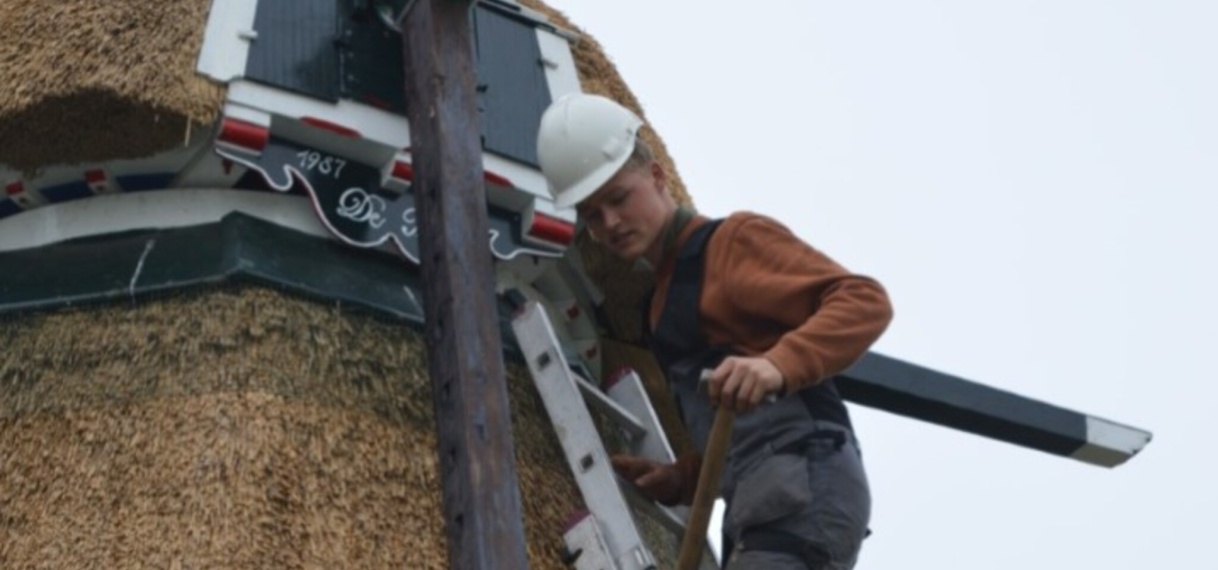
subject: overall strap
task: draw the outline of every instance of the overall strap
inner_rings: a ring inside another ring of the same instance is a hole
[[[732,352],[729,347],[709,345],[702,329],[699,307],[705,271],[705,250],[713,234],[723,220],[717,218],[697,227],[679,250],[664,306],[654,331],[647,338],[654,356],[670,381],[697,379],[702,368],[712,367]],[[813,418],[851,428],[852,423],[833,378],[828,378],[818,385],[798,391],[798,396]],[[644,314],[645,331],[650,303],[650,296]]]
[[[655,329],[650,338],[653,352],[663,369],[667,370],[674,364],[689,357],[706,351],[708,347],[700,325],[699,306],[705,265],[704,254],[707,243],[722,221],[716,218],[695,228],[678,252],[672,277],[662,311]]]

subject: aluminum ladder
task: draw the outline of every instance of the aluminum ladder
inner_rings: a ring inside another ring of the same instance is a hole
[[[573,515],[563,534],[570,562],[576,570],[647,570],[656,568],[655,558],[645,544],[630,509],[630,503],[656,520],[679,538],[684,534],[684,511],[661,506],[641,495],[634,486],[616,475],[589,408],[593,407],[610,419],[622,431],[630,453],[660,462],[674,462],[673,452],[637,373],[629,371],[616,375],[602,391],[570,366],[544,307],[538,301],[527,301],[512,319],[513,332],[557,435],[587,509]]]

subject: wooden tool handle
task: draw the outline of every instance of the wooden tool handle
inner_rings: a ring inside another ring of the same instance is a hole
[[[716,412],[704,453],[694,498],[678,558],[677,570],[695,570],[699,565],[706,541],[708,525],[720,484],[724,465],[730,445],[733,426],[734,413],[730,408],[721,405]]]

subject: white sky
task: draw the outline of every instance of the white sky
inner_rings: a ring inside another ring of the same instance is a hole
[[[744,208],[772,215],[850,268],[879,278],[890,290],[898,316],[876,351],[1063,406],[1154,431],[1155,440],[1128,464],[1108,470],[856,406],[852,408],[876,496],[871,536],[858,568],[1015,569],[1078,569],[1213,568],[1218,492],[1214,377],[1210,357],[1218,353],[1215,248],[1218,242],[1218,73],[1218,3],[1175,1],[910,2],[551,0],[608,51],[665,141],[699,208],[713,216]]]

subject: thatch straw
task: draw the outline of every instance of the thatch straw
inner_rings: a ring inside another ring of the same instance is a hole
[[[131,306],[96,307],[6,318],[0,332],[0,520],[0,568],[349,568],[446,568],[446,547],[435,461],[434,423],[421,336],[407,327],[260,289],[212,291]],[[578,494],[533,387],[519,367],[511,367],[509,386],[531,568],[559,568],[561,525],[579,503]]]
[[[178,297],[132,306],[99,307],[0,319],[0,534],[0,568],[441,568],[445,567],[429,386],[420,337],[404,327],[259,289]],[[0,4],[0,163],[28,172],[51,165],[141,157],[182,143],[186,129],[213,124],[225,92],[194,72],[210,0],[173,0],[156,4],[135,0],[3,0]],[[558,568],[559,529],[579,500],[546,416],[522,370],[510,366],[509,386],[531,568]],[[606,293],[610,319],[619,340],[637,341],[639,302],[651,279],[610,258],[583,236],[579,244],[590,274]],[[646,115],[596,41],[585,35],[574,51],[585,90],[606,94]],[[690,201],[663,143],[649,128],[645,132],[681,201]],[[647,370],[649,357],[635,349],[609,358]],[[566,29],[578,30],[564,16],[534,0],[523,0]],[[649,374],[653,397],[663,389],[662,378]]]
[[[0,3],[0,86],[0,163],[29,173],[46,166],[142,157],[183,143],[190,122],[196,127],[213,124],[223,100],[225,90],[194,72],[211,0],[172,0],[151,3],[144,0],[5,0]]]
[[[191,124],[201,128],[213,124],[225,91],[194,72],[210,0],[180,0],[151,4],[138,0],[91,1],[7,0],[0,4],[0,29],[7,31],[0,45],[0,83],[7,87],[0,95],[0,163],[28,173],[49,165],[141,157],[181,144]],[[635,342],[641,325],[637,306],[649,286],[649,277],[632,273],[627,265],[612,259],[582,236],[580,244],[590,276],[608,293],[607,311],[616,337]],[[575,46],[576,65],[585,90],[610,96],[645,116],[647,115],[597,41],[585,34]],[[691,201],[662,140],[650,128],[643,131],[669,176],[671,192],[684,204]],[[580,32],[564,15],[536,0],[524,0],[524,4],[545,14],[559,26]]]

